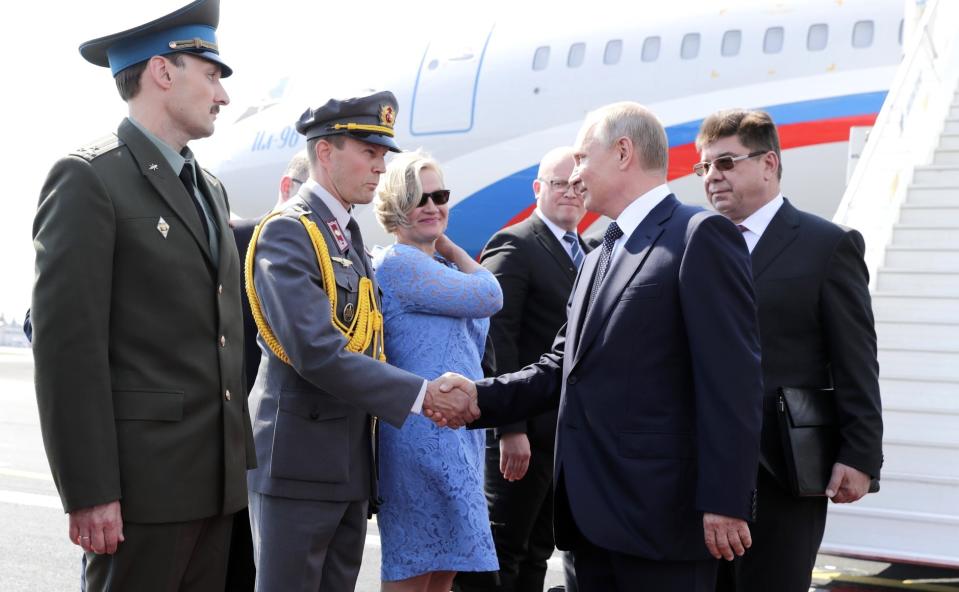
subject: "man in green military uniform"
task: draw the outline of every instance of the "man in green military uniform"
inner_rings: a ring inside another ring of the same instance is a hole
[[[219,80],[232,72],[219,58],[215,35],[219,13],[218,0],[200,0],[146,25],[85,43],[79,48],[85,60],[110,68],[130,112],[116,132],[56,162],[43,187],[34,224],[36,272],[33,300],[36,388],[44,442],[53,476],[69,519],[69,539],[85,551],[83,583],[86,590],[217,590],[223,587],[232,515],[246,505],[246,470],[255,463],[243,378],[243,343],[238,255],[228,225],[229,208],[226,193],[218,180],[197,165],[186,143],[212,134],[217,113],[229,99]]]

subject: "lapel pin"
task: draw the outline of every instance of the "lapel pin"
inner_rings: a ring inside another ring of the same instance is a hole
[[[332,260],[347,268],[351,267],[354,263],[350,260],[342,257],[331,256],[331,260]]]
[[[170,228],[169,224],[165,221],[163,217],[160,217],[156,227],[165,240],[167,237]]]
[[[154,172],[158,170],[158,165],[155,163],[154,163],[149,166],[149,170]]]

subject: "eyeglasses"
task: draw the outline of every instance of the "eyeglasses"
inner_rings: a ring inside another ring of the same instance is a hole
[[[565,179],[546,179],[538,178],[537,180],[545,182],[549,185],[551,189],[564,192],[568,190],[571,184]]]
[[[717,158],[712,161],[702,162],[697,163],[692,167],[695,174],[699,176],[704,176],[708,174],[712,166],[715,166],[718,171],[727,171],[732,170],[737,162],[764,154],[769,151],[763,150],[752,152],[746,155],[735,156],[722,156]]]
[[[449,200],[451,191],[447,189],[442,189],[427,193],[423,193],[420,201],[416,207],[422,207],[426,205],[428,200],[432,199],[433,203],[438,206],[446,204]]]

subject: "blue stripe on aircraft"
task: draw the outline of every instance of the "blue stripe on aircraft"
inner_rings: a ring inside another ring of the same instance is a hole
[[[531,186],[538,168],[538,164],[518,171],[485,187],[460,201],[450,212],[448,231],[450,238],[474,257],[478,255],[489,238],[515,216],[534,202]],[[880,91],[876,92],[841,96],[763,107],[779,125],[791,124],[878,113],[887,93]],[[692,143],[703,120],[699,119],[666,127],[670,148]]]

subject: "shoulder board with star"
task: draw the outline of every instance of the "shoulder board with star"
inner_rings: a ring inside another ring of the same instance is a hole
[[[83,146],[73,151],[72,154],[80,157],[86,160],[91,161],[119,147],[122,143],[115,134],[109,134]]]

